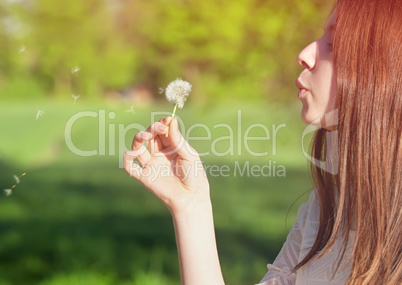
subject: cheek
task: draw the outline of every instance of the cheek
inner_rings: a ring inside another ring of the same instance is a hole
[[[334,79],[331,85],[329,97],[329,106],[328,106],[331,110],[335,109],[336,101],[336,82]]]
[[[332,64],[328,63],[323,64],[321,69],[319,70],[317,75],[319,74],[317,89],[318,93],[316,97],[317,102],[320,106],[323,112],[331,111],[334,107],[336,94],[336,86],[335,81],[333,75]]]
[[[316,99],[317,107],[317,111],[320,113],[321,121],[320,123],[322,127],[329,128],[333,127],[333,126],[337,125],[338,121],[338,112],[336,108],[336,81],[333,76],[332,69],[327,69],[326,75],[321,82],[325,83],[320,85],[321,92],[320,97]]]
[[[336,81],[332,71],[332,68],[331,71],[329,79],[328,77],[329,82],[328,91],[328,102],[327,111],[331,111],[335,109],[336,97]]]

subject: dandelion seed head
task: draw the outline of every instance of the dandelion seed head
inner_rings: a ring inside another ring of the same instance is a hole
[[[4,189],[3,191],[5,194],[5,196],[9,196],[13,193],[12,190],[13,189]]]
[[[168,84],[167,88],[165,90],[165,94],[168,101],[173,105],[177,105],[178,108],[183,108],[184,104],[188,97],[190,92],[191,92],[192,85],[186,81],[183,80],[179,78],[175,80]]]

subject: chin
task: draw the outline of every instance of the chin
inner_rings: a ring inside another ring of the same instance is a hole
[[[305,124],[327,129],[332,131],[337,129],[338,120],[337,111],[337,110],[329,112],[329,113],[318,116],[315,113],[314,115],[310,114],[303,109],[301,113],[301,119]]]
[[[305,124],[309,125],[318,126],[316,127],[321,127],[321,121],[320,117],[319,117],[313,115],[308,112],[303,108],[301,112],[301,119]]]

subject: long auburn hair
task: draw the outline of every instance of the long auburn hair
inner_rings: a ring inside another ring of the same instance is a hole
[[[329,253],[339,235],[343,238],[343,250],[339,253],[337,271],[345,252],[350,230],[355,228],[356,232],[349,262],[353,262],[348,284],[402,284],[402,110],[402,2],[398,0],[338,0],[335,6],[336,24],[333,36],[333,59],[337,93],[338,123],[336,130],[338,138],[337,153],[338,166],[336,174],[331,174],[313,163],[310,167],[320,206],[319,226],[316,240],[307,255],[293,270],[297,270],[321,252],[317,258]],[[318,129],[312,142],[312,156],[322,161],[326,161],[327,135],[331,131],[321,128]]]

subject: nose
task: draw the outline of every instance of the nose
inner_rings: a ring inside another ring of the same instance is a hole
[[[315,68],[316,63],[317,49],[317,42],[312,43],[306,47],[298,54],[297,59],[298,62],[303,68],[311,70]]]

